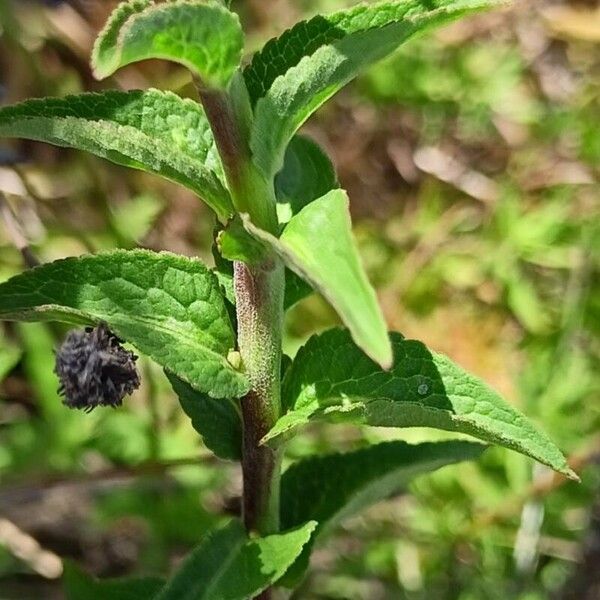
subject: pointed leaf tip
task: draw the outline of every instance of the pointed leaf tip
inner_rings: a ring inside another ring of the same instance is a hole
[[[330,302],[350,331],[353,339],[363,352],[383,368],[390,369],[393,363],[393,354],[386,323],[378,303],[377,298],[364,270],[352,233],[348,196],[343,189],[334,189],[302,208],[290,221],[279,238],[259,229],[246,219],[244,224],[250,233],[270,246],[291,270],[308,282]]]
[[[336,420],[343,417],[345,421],[384,427],[430,427],[469,434],[482,440],[503,446],[535,459],[577,482],[578,477],[567,463],[564,456],[551,439],[477,377],[466,372],[444,356],[430,351],[420,342],[405,339],[399,334],[391,334],[395,358],[394,367],[387,372],[381,370],[361,352],[347,331],[333,329],[311,338],[299,352],[284,378],[282,400],[288,410],[265,437],[266,443],[314,419]]]
[[[570,467],[569,468],[568,463],[565,468],[562,472],[568,479],[577,483],[581,483],[581,479],[579,475]]]
[[[263,590],[277,582],[301,553],[306,544],[310,541],[317,524],[313,521],[306,522],[287,531],[263,537],[249,538],[240,521],[234,520],[225,526],[208,533],[200,544],[183,562],[179,569],[155,599],[160,600],[180,600],[184,598],[198,600],[243,600],[257,596]]]

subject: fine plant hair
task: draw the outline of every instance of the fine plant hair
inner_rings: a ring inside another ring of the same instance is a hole
[[[115,407],[140,384],[133,353],[121,347],[121,340],[160,365],[205,445],[221,459],[240,462],[243,476],[242,515],[207,533],[168,579],[95,580],[71,565],[64,574],[68,598],[77,600],[106,596],[148,600],[272,598],[278,588],[295,589],[309,570],[311,552],[344,519],[403,489],[414,476],[460,461],[477,458],[490,443],[518,452],[577,480],[555,443],[482,381],[420,342],[388,330],[352,237],[348,198],[326,153],[314,141],[297,132],[310,115],[353,78],[413,36],[498,4],[496,0],[392,0],[361,5],[301,22],[270,41],[248,61],[244,60],[244,35],[237,15],[221,0],[131,0],[118,6],[97,38],[91,58],[93,74],[100,80],[129,64],[153,58],[175,61],[191,71],[199,101],[158,90],[106,91],[59,98],[34,99],[0,109],[0,136],[30,139],[83,150],[116,163],[156,174],[189,189],[215,213],[214,269],[194,258],[144,250],[118,250],[64,259],[34,267],[0,284],[0,318],[8,320],[57,320],[89,328],[70,333],[57,355],[57,370],[66,405],[87,410],[106,405]],[[286,443],[314,421],[329,427],[427,427],[469,435],[479,441],[454,440],[414,444],[394,440],[340,453],[304,457],[281,472]],[[292,360],[281,353],[284,312],[312,292],[319,292],[338,314],[343,326],[312,336]]]

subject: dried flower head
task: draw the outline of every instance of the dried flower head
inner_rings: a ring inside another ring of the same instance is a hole
[[[105,323],[100,323],[97,327],[71,331],[56,354],[55,371],[60,381],[59,392],[65,397],[63,403],[69,407],[90,412],[97,406],[120,406],[124,397],[139,387],[140,379],[135,363],[138,357],[122,347],[121,340],[110,331]]]

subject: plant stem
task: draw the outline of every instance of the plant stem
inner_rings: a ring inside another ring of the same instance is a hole
[[[278,224],[275,209],[275,201],[272,187],[258,171],[252,162],[249,144],[249,117],[246,113],[251,112],[244,85],[233,86],[230,92],[205,88],[198,80],[196,86],[218,148],[236,212],[249,214],[254,224],[272,233],[277,233]]]
[[[238,327],[238,341],[240,352],[252,389],[241,401],[244,434],[242,467],[244,487],[243,510],[244,521],[247,529],[264,535],[279,531],[279,500],[280,452],[259,443],[279,417],[281,409],[280,390],[281,343],[283,320],[284,269],[279,259],[273,258],[259,266],[249,265],[239,262],[234,263],[234,278]]]
[[[251,390],[241,401],[243,432],[242,470],[243,474],[243,518],[246,529],[264,536],[279,531],[279,497],[281,452],[259,443],[279,418],[281,411],[280,386],[282,328],[283,324],[284,266],[276,256],[270,254],[258,264],[234,263],[234,286],[238,327],[238,345],[245,370],[251,385]],[[207,89],[199,80],[196,84],[220,154],[235,210],[240,213],[247,213],[254,224],[274,234],[278,231],[273,184],[265,179],[252,162],[249,139],[252,114],[246,88],[241,75],[233,79],[228,91]],[[254,600],[271,600],[271,589],[266,589]]]

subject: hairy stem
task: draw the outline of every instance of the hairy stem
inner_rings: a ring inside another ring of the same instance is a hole
[[[284,269],[278,259],[274,258],[259,266],[250,266],[240,262],[234,263],[234,276],[238,325],[238,340],[241,356],[253,389],[241,401],[244,432],[242,468],[244,484],[243,512],[246,528],[264,535],[276,532],[279,527],[279,493],[280,459],[279,452],[259,443],[261,439],[272,427],[280,415],[280,383],[281,343],[283,314]]]
[[[277,257],[269,256],[259,264],[234,263],[234,284],[238,330],[238,344],[245,370],[251,384],[251,390],[241,401],[243,425],[243,442],[242,465],[244,490],[243,495],[243,519],[247,530],[264,536],[279,531],[280,451],[261,445],[260,441],[276,422],[281,412],[280,383],[282,330],[283,326],[284,267]],[[243,79],[240,75],[232,81],[228,91],[212,90],[203,86],[200,80],[196,84],[220,154],[234,206],[237,212],[248,214],[254,224],[274,234],[278,231],[274,192],[272,182],[268,182],[252,163],[249,143],[249,132],[252,115],[249,100]],[[272,592],[268,588],[254,600],[269,600]]]
[[[254,224],[272,233],[277,233],[277,221],[275,209],[275,201],[272,187],[258,171],[252,162],[249,144],[249,117],[245,112],[250,111],[245,88],[240,85],[234,86],[230,92],[204,88],[201,82],[196,82],[200,98],[213,133],[223,165],[234,206],[237,212],[249,214]]]

